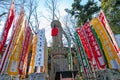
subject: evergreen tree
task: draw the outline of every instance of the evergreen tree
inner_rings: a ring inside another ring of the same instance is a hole
[[[113,30],[114,34],[120,34],[120,0],[101,0],[101,5],[103,12],[104,10],[105,16],[106,16],[112,30]]]
[[[88,19],[91,20],[92,19],[92,15],[96,13],[96,12],[100,10],[100,7],[96,4],[98,3],[93,0],[88,0],[86,4],[81,4],[82,0],[74,0],[74,3],[72,5],[72,9],[71,10],[67,9],[66,8],[66,12],[70,13],[70,14],[76,18],[77,18],[78,22],[77,23],[79,27],[80,24],[84,24]]]

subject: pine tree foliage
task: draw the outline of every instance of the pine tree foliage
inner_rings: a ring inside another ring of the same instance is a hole
[[[106,16],[111,28],[112,28],[112,29],[115,35],[116,34],[120,34],[120,0],[101,0],[101,5],[103,12],[104,10],[105,16]]]
[[[74,0],[74,3],[72,5],[72,9],[71,10],[67,9],[66,8],[66,12],[70,13],[71,15],[75,17],[78,21],[78,23],[77,21],[78,26],[85,23],[88,19],[91,20],[92,19],[92,15],[96,13],[96,12],[100,10],[100,7],[96,4],[98,3],[93,0],[88,0],[86,4],[81,4],[82,0]]]

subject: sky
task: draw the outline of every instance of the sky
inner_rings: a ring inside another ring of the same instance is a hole
[[[51,32],[51,28],[50,23],[52,23],[45,18],[46,17],[48,18],[49,14],[48,10],[46,6],[46,0],[40,0],[39,5],[39,9],[37,10],[39,14],[37,15],[41,16],[39,19],[40,24],[39,27],[40,29],[45,28],[45,33],[48,45],[50,45],[52,42]],[[67,14],[65,11],[66,7],[67,9],[71,9],[71,6],[73,2],[73,0],[58,0],[58,10],[59,8],[61,18],[60,19],[61,25],[62,23],[63,20],[62,20],[64,16],[68,15]],[[0,35],[1,35],[4,24],[4,23],[3,21],[0,25]],[[83,0],[82,4],[85,4],[87,0]],[[9,31],[9,37],[11,32],[12,29]],[[64,28],[63,24],[62,27]],[[99,0],[94,0],[97,1]],[[43,17],[44,15],[45,17]]]

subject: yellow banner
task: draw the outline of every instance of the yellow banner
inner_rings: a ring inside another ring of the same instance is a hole
[[[37,35],[35,35],[34,34],[33,39],[32,51],[32,55],[30,63],[29,70],[28,74],[30,74],[34,72],[34,65],[36,52],[37,43],[37,39],[38,39]]]
[[[24,17],[23,20],[19,26],[23,28],[20,30],[18,28],[18,32],[19,34],[15,36],[17,36],[16,39],[18,39],[14,42],[15,44],[14,45],[14,49],[10,52],[12,53],[10,57],[9,56],[10,60],[7,68],[7,73],[10,75],[18,75],[19,74],[18,70],[18,66],[20,58],[20,54],[21,52],[22,46],[24,35],[24,28],[25,30],[24,25]]]
[[[102,24],[99,20],[98,18],[94,18],[91,22],[92,26],[95,30],[102,44],[104,52],[105,52],[105,56],[106,56],[108,62],[109,68],[120,69],[120,60],[115,50],[109,37],[106,31],[105,30],[104,26]]]
[[[15,47],[11,56],[9,64],[7,69],[7,73],[10,75],[18,75],[18,66],[20,57],[20,53],[22,48],[23,36],[23,30],[22,32],[19,36],[18,41],[17,39],[17,43]]]

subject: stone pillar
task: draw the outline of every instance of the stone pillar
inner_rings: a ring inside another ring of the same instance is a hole
[[[53,42],[53,47],[63,47],[62,36],[62,31],[61,24],[58,20],[54,20],[53,22],[52,20],[51,26],[52,30],[54,27],[58,28],[58,34],[56,36],[52,36]]]
[[[57,35],[53,36],[52,37],[53,42],[52,49],[50,55],[51,53],[51,80],[54,80],[55,76],[55,73],[59,71],[66,71],[64,70],[68,71],[68,61],[66,57],[65,59],[65,54],[67,53],[66,49],[63,47],[62,36],[62,30],[61,23],[57,20],[55,20],[51,22],[51,26],[52,30],[55,28],[57,28],[58,32]]]

